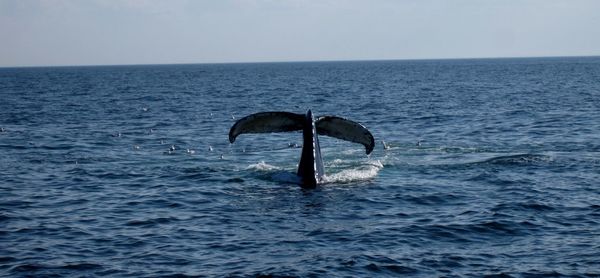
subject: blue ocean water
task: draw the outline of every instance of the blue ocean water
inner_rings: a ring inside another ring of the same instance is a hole
[[[23,68],[0,68],[0,276],[105,276],[128,277],[185,276],[240,276],[359,277],[380,276],[453,277],[468,276],[527,277],[550,276],[600,277],[600,57],[559,58],[226,64]],[[286,111],[303,113],[310,108],[315,115],[337,115],[360,122],[370,129],[377,141],[376,150],[367,157],[362,146],[321,136],[320,140],[329,182],[313,190],[304,190],[292,182],[300,154],[301,133],[244,134],[231,146],[226,138],[230,127],[239,118],[259,111]],[[390,147],[384,150],[381,139]]]

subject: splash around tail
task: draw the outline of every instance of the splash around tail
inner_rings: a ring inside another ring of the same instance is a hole
[[[331,173],[325,176],[324,183],[351,183],[372,180],[384,166],[379,160],[374,161],[370,161],[367,163],[345,169],[338,172]]]
[[[378,160],[358,164],[354,161],[343,161],[336,159],[332,164],[334,165],[323,178],[321,184],[345,184],[361,182],[372,180],[376,177],[380,170],[384,168],[383,164]],[[268,164],[261,160],[260,162],[249,165],[246,169],[254,172],[266,174],[266,176],[260,175],[269,180],[286,184],[295,184],[302,185],[302,179],[294,173],[280,167]]]

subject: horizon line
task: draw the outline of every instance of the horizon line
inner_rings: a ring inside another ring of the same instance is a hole
[[[48,65],[34,65],[0,66],[0,69],[38,68],[54,68],[77,67],[108,67],[131,66],[156,66],[179,65],[202,65],[255,64],[295,63],[323,63],[346,62],[359,62],[412,61],[423,61],[458,60],[480,60],[503,59],[514,59],[567,58],[591,58],[600,57],[597,53],[590,55],[568,55],[546,56],[508,56],[486,57],[453,57],[431,58],[417,58],[365,59],[350,59],[346,60],[338,59],[308,60],[278,60],[227,62],[202,62],[158,63],[106,64],[80,64]]]

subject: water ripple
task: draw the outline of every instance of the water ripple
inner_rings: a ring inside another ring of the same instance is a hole
[[[372,276],[461,277],[600,277],[600,221],[599,120],[600,58],[573,58],[238,64],[0,69],[0,240],[0,276],[15,277],[368,277]],[[367,157],[362,146],[320,136],[328,183],[313,190],[299,189],[296,171],[302,143],[299,133],[249,134],[230,145],[226,135],[234,120],[251,113],[276,110],[302,113],[310,108],[317,115],[337,115],[361,122],[377,137],[376,150]]]

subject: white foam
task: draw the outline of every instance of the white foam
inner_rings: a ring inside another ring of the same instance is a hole
[[[330,173],[323,177],[323,182],[328,184],[335,183],[349,183],[373,179],[384,166],[381,161],[377,160],[372,161],[368,161],[360,165],[348,166],[349,168],[334,173]],[[246,169],[257,171],[274,173],[271,178],[276,181],[288,183],[294,183],[301,184],[301,179],[296,174],[285,170],[285,169],[261,161],[257,163],[249,165]],[[343,160],[336,161],[335,163],[343,164]]]
[[[350,169],[343,170],[339,172],[327,175],[323,178],[326,183],[346,183],[373,179],[383,167],[382,163],[378,160],[376,161],[370,161],[360,166]]]
[[[260,162],[253,164],[250,165],[246,168],[251,170],[264,171],[266,172],[271,171],[278,170],[282,169],[278,167],[273,165],[268,164],[263,161],[260,161]]]
[[[330,165],[328,166],[334,166],[343,164],[345,162],[341,159],[335,159],[330,163],[329,163]]]

